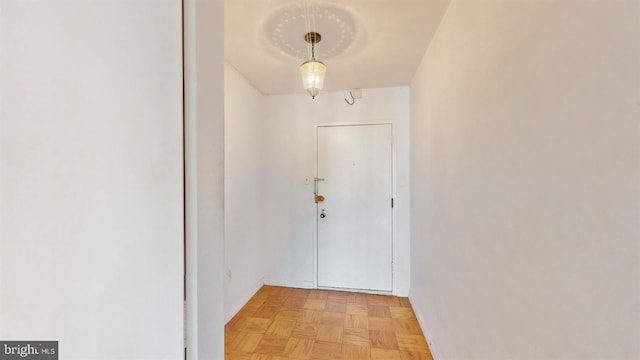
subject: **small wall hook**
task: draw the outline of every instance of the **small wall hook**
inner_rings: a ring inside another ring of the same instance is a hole
[[[345,91],[344,98],[345,102],[349,105],[353,105],[355,102],[355,98],[351,90],[348,91],[348,92],[351,98],[351,102],[350,103],[347,99],[347,91]]]

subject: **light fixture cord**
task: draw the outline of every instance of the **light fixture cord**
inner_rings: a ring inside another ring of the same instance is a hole
[[[311,15],[310,13],[311,18],[311,22],[312,30],[314,33],[314,35],[312,43],[312,57],[315,61],[314,46],[315,45],[317,38],[316,40],[315,34],[317,34],[317,30],[315,18],[315,13],[313,10],[313,8],[311,8]]]
[[[306,33],[307,33],[311,32],[310,5],[309,1],[305,1],[304,3],[305,13],[305,27]],[[309,44],[307,44],[307,50],[308,52],[309,50]],[[307,52],[307,56],[308,55],[310,54]]]

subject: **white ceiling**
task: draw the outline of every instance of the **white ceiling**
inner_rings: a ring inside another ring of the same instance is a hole
[[[225,59],[241,73],[263,94],[304,93],[298,66],[309,57],[304,39],[308,23],[323,36],[316,48],[316,57],[328,66],[323,92],[359,88],[370,88],[408,85],[437,28],[450,0],[341,0],[327,1],[305,0],[225,0]]]

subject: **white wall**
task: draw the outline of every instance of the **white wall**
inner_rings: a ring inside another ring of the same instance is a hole
[[[188,0],[184,2],[185,60],[185,192],[187,267],[187,359],[214,360],[224,359],[224,250],[224,56],[223,52],[224,0]]]
[[[263,219],[265,211],[263,204],[263,171],[262,154],[264,150],[264,98],[245,78],[229,65],[225,63],[225,224],[225,259],[227,275],[225,286],[225,318],[227,322],[250,299],[263,283],[264,269],[263,265],[264,251]]]
[[[182,181],[181,4],[175,1],[130,2],[106,1],[0,1],[0,340],[58,340],[61,359],[177,359],[182,357],[183,212]]]
[[[452,1],[411,85],[412,284],[410,297],[432,341],[436,359],[640,359],[640,139],[639,135],[640,103],[640,3],[634,0],[602,1]]]
[[[405,87],[379,89],[363,89],[363,99],[358,99],[353,107],[344,102],[342,92],[323,93],[314,100],[303,94],[266,96],[265,100],[264,173],[264,204],[265,282],[271,284],[304,287],[313,287],[315,280],[316,247],[315,232],[315,204],[313,200],[313,181],[305,185],[305,176],[313,179],[315,166],[314,153],[314,124],[330,122],[353,122],[394,121],[396,152],[396,199],[394,235],[396,240],[394,256],[396,260],[395,293],[407,296],[409,284],[409,122],[409,89]]]

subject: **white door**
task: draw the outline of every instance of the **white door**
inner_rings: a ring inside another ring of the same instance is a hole
[[[325,200],[317,203],[318,227],[318,287],[325,287],[385,291],[392,291],[392,130],[390,124],[339,126],[327,126],[317,127],[317,192]]]

